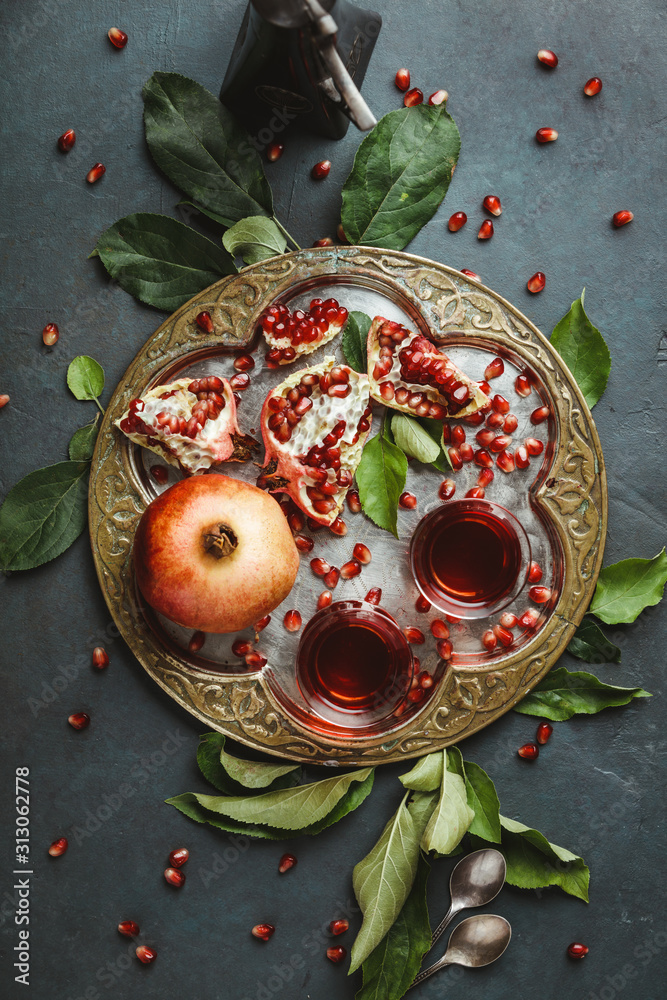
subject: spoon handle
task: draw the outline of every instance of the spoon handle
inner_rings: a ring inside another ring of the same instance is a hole
[[[431,948],[435,945],[451,922],[455,915],[458,911],[452,902],[448,911],[433,933],[431,944]]]
[[[433,965],[422,971],[415,977],[409,988],[410,989],[417,985],[436,972],[445,967],[454,963],[447,959],[447,956],[445,955]]]

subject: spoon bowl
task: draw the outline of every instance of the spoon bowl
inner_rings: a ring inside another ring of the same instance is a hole
[[[511,939],[511,926],[504,917],[494,914],[480,914],[465,919],[452,932],[445,957],[447,964],[456,964],[471,968],[483,967],[492,963],[502,956]]]
[[[505,882],[506,870],[505,858],[499,851],[489,848],[474,852],[464,857],[454,868],[450,877],[450,890],[451,904],[447,913],[432,935],[432,946],[437,942],[455,915],[462,910],[487,904],[497,896]]]

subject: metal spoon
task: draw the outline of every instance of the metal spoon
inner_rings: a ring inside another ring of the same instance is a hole
[[[511,936],[511,926],[504,917],[493,914],[481,914],[465,919],[455,928],[450,937],[446,953],[441,959],[425,970],[419,973],[412,983],[410,989],[447,965],[456,964],[471,968],[486,966],[500,958],[508,946]]]
[[[450,881],[451,904],[447,913],[432,935],[432,947],[438,941],[455,915],[462,910],[487,904],[497,896],[504,884],[506,873],[506,860],[499,851],[492,849],[483,849],[467,855],[456,865],[451,874]]]

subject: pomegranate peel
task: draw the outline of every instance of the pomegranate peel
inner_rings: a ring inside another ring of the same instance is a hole
[[[272,305],[265,310],[260,319],[260,328],[269,347],[266,357],[270,367],[290,364],[298,357],[309,354],[330,342],[341,332],[348,319],[348,311],[332,298],[324,300],[315,297],[310,303],[308,310],[296,308],[293,312],[283,304]]]

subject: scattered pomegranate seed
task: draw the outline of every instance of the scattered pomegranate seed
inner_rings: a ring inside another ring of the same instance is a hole
[[[496,393],[491,401],[493,409],[496,413],[504,414],[509,413],[510,405],[506,398]]]
[[[574,942],[567,947],[567,953],[571,958],[578,959],[582,959],[589,953],[589,949],[585,944]]]
[[[347,580],[353,578],[361,573],[361,564],[355,559],[353,559],[343,564],[340,570],[340,576],[343,580]]]
[[[413,626],[409,626],[403,629],[403,632],[409,644],[423,644],[425,641],[425,634],[419,629]]]
[[[495,216],[500,216],[502,212],[500,200],[496,195],[487,195],[483,201],[483,208]]]
[[[523,445],[517,448],[514,456],[517,469],[523,470],[529,467],[530,463],[530,459],[526,447]]]
[[[68,840],[64,837],[56,840],[49,846],[48,851],[49,855],[53,857],[58,857],[64,854],[68,848]]]
[[[488,381],[482,380],[477,383],[481,391],[488,396],[491,392],[491,387]]]
[[[342,224],[338,224],[336,232],[337,238],[340,243],[347,244],[349,245],[350,241],[346,237]]]
[[[43,329],[42,334],[43,343],[47,346],[54,346],[57,342],[59,338],[59,329],[56,323],[47,323]]]
[[[529,591],[529,599],[538,604],[545,604],[551,599],[552,593],[549,588],[542,586],[532,586]]]
[[[486,423],[487,427],[494,429],[501,427],[504,423],[505,415],[502,413],[493,411],[487,418]]]
[[[347,952],[345,948],[341,946],[327,948],[326,956],[330,961],[336,964],[344,960],[347,954]]]
[[[543,422],[548,418],[550,411],[549,407],[545,405],[537,408],[530,414],[530,420],[533,425],[537,425]]]
[[[179,848],[170,852],[168,860],[169,864],[172,868],[180,868],[186,863],[189,858],[189,850],[186,848]]]
[[[443,89],[440,89],[435,92],[429,96],[428,104],[432,106],[439,106],[447,101],[449,96],[447,91]]]
[[[497,455],[496,462],[497,467],[501,469],[504,473],[509,474],[515,470],[515,461],[514,456],[511,451],[504,451]]]
[[[282,874],[295,867],[298,862],[297,858],[293,854],[285,853],[280,859],[278,867],[278,871]]]
[[[480,276],[476,273],[470,270],[464,268],[460,268],[460,273],[461,273],[477,281],[481,282]]]
[[[448,454],[451,465],[454,471],[458,471],[462,468],[463,464],[462,458],[458,449],[454,447],[448,448]]]
[[[320,180],[326,178],[330,172],[331,168],[331,162],[328,160],[323,160],[314,165],[311,171],[311,175],[313,179]]]
[[[68,129],[57,139],[57,145],[62,152],[70,152],[76,141],[76,135],[74,129]]]
[[[505,450],[512,442],[512,440],[510,436],[504,434],[496,435],[491,443],[490,442],[489,448],[492,453],[498,453]]]
[[[481,488],[485,488],[492,482],[494,478],[494,474],[493,470],[486,468],[482,468],[478,476],[476,485]]]
[[[328,247],[333,246],[333,241],[331,237],[326,237],[315,241],[312,245],[314,249],[315,248]]]
[[[117,925],[117,929],[120,934],[127,937],[135,937],[139,935],[140,931],[139,925],[134,921],[122,921]]]
[[[241,354],[235,358],[233,365],[236,370],[240,372],[248,372],[255,368],[255,360],[250,354]]]
[[[98,646],[93,649],[92,656],[92,662],[95,667],[100,670],[106,668],[109,663],[109,657],[104,648]]]
[[[353,513],[361,512],[361,504],[358,491],[348,491],[346,499],[349,510]]]
[[[250,641],[242,639],[236,639],[232,645],[232,653],[236,656],[243,657],[252,650],[252,644]]]
[[[399,505],[404,509],[413,510],[417,505],[417,499],[415,495],[406,491],[401,494],[398,501]]]
[[[419,683],[422,690],[429,690],[433,687],[435,682],[431,675],[426,672],[427,671],[422,671],[419,677]]]
[[[406,68],[400,68],[395,75],[395,84],[398,89],[404,92],[408,90],[410,86],[410,71]]]
[[[326,590],[319,595],[317,602],[317,609],[320,610],[331,605],[332,601],[332,595],[330,591]]]
[[[86,728],[90,725],[90,716],[85,713],[81,712],[79,713],[74,713],[68,717],[68,722],[73,729],[78,730],[82,730]]]
[[[415,677],[413,682],[416,686],[409,691],[407,695],[407,700],[412,703],[417,703],[423,700],[425,696],[424,691],[419,685]]]
[[[343,519],[338,516],[332,523],[329,527],[330,531],[339,536],[343,536],[347,534],[347,526]]]
[[[531,760],[535,760],[539,755],[539,747],[533,743],[526,743],[517,750],[517,754],[524,759]]]
[[[145,945],[141,945],[136,948],[135,953],[138,959],[144,964],[151,964],[157,957],[157,952],[153,949]]]
[[[106,173],[106,167],[100,162],[96,162],[86,175],[86,180],[90,185],[95,183]]]
[[[157,483],[164,486],[168,480],[168,470],[164,466],[156,465],[150,467],[150,474]]]
[[[558,58],[554,52],[550,50],[542,49],[537,52],[537,59],[544,65],[549,68],[555,68],[558,64]]]
[[[488,630],[483,633],[481,642],[482,641],[483,646],[489,651],[493,651],[497,647],[497,638],[492,630]]]
[[[196,325],[207,334],[214,334],[214,325],[210,313],[202,310],[195,318]]]
[[[317,557],[311,560],[310,565],[312,570],[315,575],[322,577],[326,575],[330,571],[331,567],[326,561],[319,557]]]
[[[509,612],[504,612],[501,616],[499,620],[500,625],[504,628],[509,629],[513,629],[517,626],[518,622],[517,616]]]
[[[462,443],[459,448],[459,452],[461,459],[465,462],[469,462],[473,460],[474,454],[474,450],[471,444],[467,443]]]
[[[259,633],[265,628],[267,627],[271,620],[271,616],[267,615],[256,623],[254,627],[255,632]]]
[[[331,567],[329,571],[323,576],[323,581],[328,590],[334,590],[340,580],[341,571],[336,567]]]
[[[369,549],[364,543],[358,543],[354,545],[353,554],[354,558],[361,564],[366,565],[371,562],[372,557]]]
[[[602,90],[602,80],[598,77],[593,77],[588,80],[584,86],[584,94],[589,97],[596,96]]]
[[[545,143],[557,140],[558,136],[558,132],[552,128],[545,127],[537,130],[535,137],[538,143]]]
[[[196,631],[189,640],[188,649],[190,653],[198,652],[203,646],[206,637],[204,632],[200,631]]]
[[[445,617],[447,622],[451,624],[455,624],[460,622],[461,618],[454,616],[450,614],[446,614]]]
[[[313,550],[314,544],[314,540],[305,536],[297,533],[294,537],[294,541],[296,546],[299,551],[307,553]]]
[[[526,610],[519,618],[519,625],[526,630],[532,630],[536,625],[539,619],[539,612],[532,608]]]
[[[263,941],[268,941],[275,931],[275,927],[272,925],[267,923],[263,923],[254,926],[251,931],[253,936]]]
[[[510,413],[506,417],[503,426],[503,431],[508,434],[513,433],[517,429],[518,425],[518,419],[514,414]]]
[[[432,634],[435,638],[442,639],[449,638],[450,633],[447,624],[441,619],[434,619],[430,624],[430,629]]]
[[[515,390],[517,394],[523,397],[527,397],[531,393],[532,389],[531,383],[528,377],[524,373],[517,376],[515,383]]]
[[[112,44],[118,49],[123,49],[126,45],[128,41],[128,37],[127,33],[116,27],[113,27],[108,30],[108,37]]]
[[[417,598],[415,602],[415,608],[418,613],[428,613],[431,608],[431,604],[424,596],[420,594]]]
[[[499,625],[497,625],[492,628],[493,633],[498,640],[504,647],[508,647],[512,645],[514,641],[514,636],[509,630]]]
[[[272,143],[267,147],[266,152],[267,160],[270,162],[275,162],[283,155],[284,149],[284,145],[280,143]]]
[[[299,611],[292,609],[285,614],[283,623],[286,630],[293,632],[297,631],[301,628],[302,622],[302,617]]]
[[[464,428],[460,425],[455,425],[451,430],[451,442],[454,446],[458,446],[466,441],[466,436]]]
[[[491,468],[493,464],[493,458],[487,450],[483,449],[480,449],[475,452],[474,459],[476,465],[485,468]]]
[[[451,479],[445,479],[441,484],[438,491],[438,496],[442,501],[446,501],[450,499],[454,496],[456,488],[455,482]]]
[[[619,228],[627,224],[633,220],[634,216],[632,212],[627,210],[622,210],[615,213],[612,217],[612,222],[615,228]]]
[[[549,723],[543,722],[537,727],[536,738],[538,744],[543,745],[548,742],[553,732],[553,728]]]
[[[485,495],[485,490],[483,487],[475,486],[470,489],[465,493],[464,497],[472,499],[484,499]]]
[[[448,225],[448,229],[452,232],[457,232],[467,223],[467,216],[465,212],[460,211],[455,213],[449,218]]]
[[[7,394],[0,394],[0,408],[2,408],[8,404],[10,400],[10,396]]]
[[[447,661],[450,660],[453,652],[452,642],[448,639],[440,639],[436,644],[436,649],[439,655],[442,659]]]
[[[240,391],[243,391],[249,387],[251,383],[250,376],[243,371],[232,376],[229,381],[232,389]]]
[[[423,92],[417,88],[413,88],[407,92],[404,97],[404,105],[407,107],[415,106],[423,103]]]
[[[544,444],[540,440],[530,437],[525,439],[524,443],[529,455],[534,456],[540,455],[544,449]]]
[[[484,374],[485,379],[488,380],[498,377],[504,373],[504,361],[499,357],[495,357],[486,367]]]
[[[365,596],[364,600],[368,603],[377,606],[380,604],[382,596],[382,592],[381,588],[375,587],[369,590]]]
[[[181,887],[184,885],[186,878],[185,874],[177,868],[169,867],[164,872],[164,878],[169,884],[175,887]]]
[[[267,661],[266,657],[262,654],[255,650],[253,650],[246,654],[244,658],[247,666],[253,669],[258,669],[264,666]]]
[[[491,220],[485,219],[482,223],[478,232],[478,239],[483,240],[490,239],[494,233],[494,229],[493,224]]]
[[[488,448],[492,441],[495,440],[496,434],[495,429],[489,428],[484,428],[476,433],[476,441],[484,448]]]
[[[346,932],[349,928],[349,922],[345,919],[332,920],[329,926],[330,932],[335,936],[339,936]]]
[[[527,578],[530,583],[538,583],[542,579],[543,573],[541,566],[535,561],[531,561]]]
[[[527,287],[528,291],[534,294],[541,292],[544,289],[546,280],[544,272],[537,271],[527,282]]]

